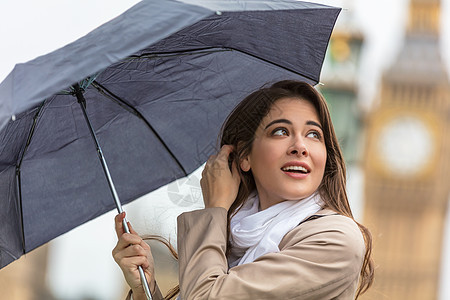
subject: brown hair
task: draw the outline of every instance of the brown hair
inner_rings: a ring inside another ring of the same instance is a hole
[[[315,108],[322,126],[327,153],[327,159],[323,179],[318,189],[319,194],[324,202],[324,206],[354,220],[349,204],[346,191],[346,170],[344,161],[331,120],[326,101],[316,89],[307,83],[289,80],[285,80],[276,83],[269,87],[258,90],[248,96],[234,108],[222,127],[220,145],[233,145],[235,150],[231,156],[232,162],[239,166],[242,159],[251,153],[255,133],[262,120],[272,108],[276,109],[275,102],[283,98],[296,98],[310,102]],[[371,258],[372,244],[371,234],[367,228],[355,221],[361,230],[365,243],[366,251],[360,276],[360,283],[357,291],[356,298],[370,287],[373,281],[374,273],[374,266]],[[237,212],[252,191],[256,188],[252,172],[244,172],[238,167],[238,171],[241,178],[241,182],[236,199],[228,211],[228,223],[227,234],[229,238],[229,226],[231,217]],[[229,243],[226,251],[230,250]]]
[[[146,235],[142,236],[142,239],[146,241],[155,240],[165,245],[169,250],[172,256],[177,260],[178,260],[178,254],[175,249],[170,242],[170,241],[163,237],[158,235]],[[164,297],[165,300],[175,299],[179,293],[180,289],[178,284],[176,286],[170,289]]]

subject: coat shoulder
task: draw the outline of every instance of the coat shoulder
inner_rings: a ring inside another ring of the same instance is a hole
[[[285,235],[280,244],[280,250],[294,245],[301,242],[314,242],[325,245],[331,243],[338,243],[344,248],[359,252],[363,255],[365,251],[365,245],[363,236],[356,222],[350,218],[328,210],[321,210],[315,215],[301,223],[296,227]]]

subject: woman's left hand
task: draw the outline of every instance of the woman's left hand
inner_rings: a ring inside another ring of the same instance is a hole
[[[230,154],[233,150],[233,146],[229,145],[223,145],[221,149],[217,155],[212,155],[208,160],[202,173],[202,179],[200,180],[205,208],[218,207],[222,207],[228,210],[236,198],[238,191],[240,182],[240,178],[237,167],[233,162],[231,171],[229,167],[228,161]]]
[[[131,288],[133,292],[133,299],[146,299],[144,289],[137,266],[141,266],[143,270],[151,292],[154,293],[156,286],[154,274],[154,263],[152,254],[149,245],[135,232],[130,223],[128,225],[131,233],[125,233],[123,227],[123,221],[125,217],[125,213],[124,212],[115,216],[115,227],[118,239],[117,245],[112,252],[114,259],[121,269],[128,284]]]

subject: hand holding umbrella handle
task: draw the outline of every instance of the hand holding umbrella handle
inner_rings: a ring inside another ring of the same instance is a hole
[[[152,298],[148,284],[143,270],[141,266],[138,266],[138,270],[140,275],[141,282],[143,286],[145,294],[146,294],[147,300],[152,300]],[[130,233],[126,218],[125,217],[122,221],[124,230],[126,233]],[[121,213],[120,211],[119,213]]]
[[[141,266],[138,266],[138,269],[140,276],[142,284],[143,285],[145,294],[146,294],[147,300],[152,300],[152,298],[148,284],[148,282],[146,280],[143,270]]]

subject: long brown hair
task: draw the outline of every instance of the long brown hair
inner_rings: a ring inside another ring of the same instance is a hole
[[[337,139],[326,102],[320,93],[312,86],[304,82],[285,80],[276,83],[269,87],[263,88],[250,94],[234,108],[223,125],[220,137],[220,145],[233,145],[236,150],[231,154],[232,162],[239,166],[241,160],[251,153],[255,133],[262,120],[272,108],[276,108],[276,101],[285,98],[297,98],[311,103],[316,109],[323,131],[324,139],[327,151],[327,159],[323,178],[318,190],[324,202],[324,206],[354,220],[359,227],[364,238],[366,251],[360,275],[359,286],[356,295],[356,299],[371,286],[374,276],[374,265],[371,257],[372,247],[372,238],[369,230],[361,224],[355,221],[350,208],[346,191],[346,172],[345,163]],[[251,172],[244,172],[238,167],[239,174],[241,178],[238,194],[228,212],[227,233],[227,242],[229,238],[230,232],[229,226],[231,217],[236,213],[250,194],[256,187],[254,179]],[[170,250],[174,257],[179,258],[169,242],[159,236],[151,236],[147,239],[155,239],[165,244]],[[173,299],[179,292],[179,286],[175,286],[164,299]],[[229,252],[230,246],[228,241],[227,253]]]
[[[324,202],[324,206],[354,220],[350,207],[346,191],[346,171],[344,159],[337,140],[326,101],[318,91],[308,83],[290,80],[286,80],[275,83],[271,86],[257,90],[248,96],[234,108],[223,125],[220,140],[220,145],[233,145],[235,150],[231,158],[235,164],[239,167],[241,160],[250,154],[256,130],[264,118],[272,108],[276,108],[275,102],[283,98],[297,98],[301,100],[310,102],[315,108],[322,126],[327,153],[327,159],[323,179],[318,189],[320,196]],[[374,274],[374,265],[371,258],[372,246],[372,238],[369,230],[361,224],[355,221],[361,230],[365,243],[366,251],[360,275],[360,281],[356,296],[356,299],[372,285]],[[239,174],[242,179],[236,199],[228,211],[228,226],[227,230],[228,242],[230,231],[229,226],[231,217],[237,212],[252,191],[256,188],[252,172],[244,172],[238,167]],[[230,250],[229,243],[226,251]]]

